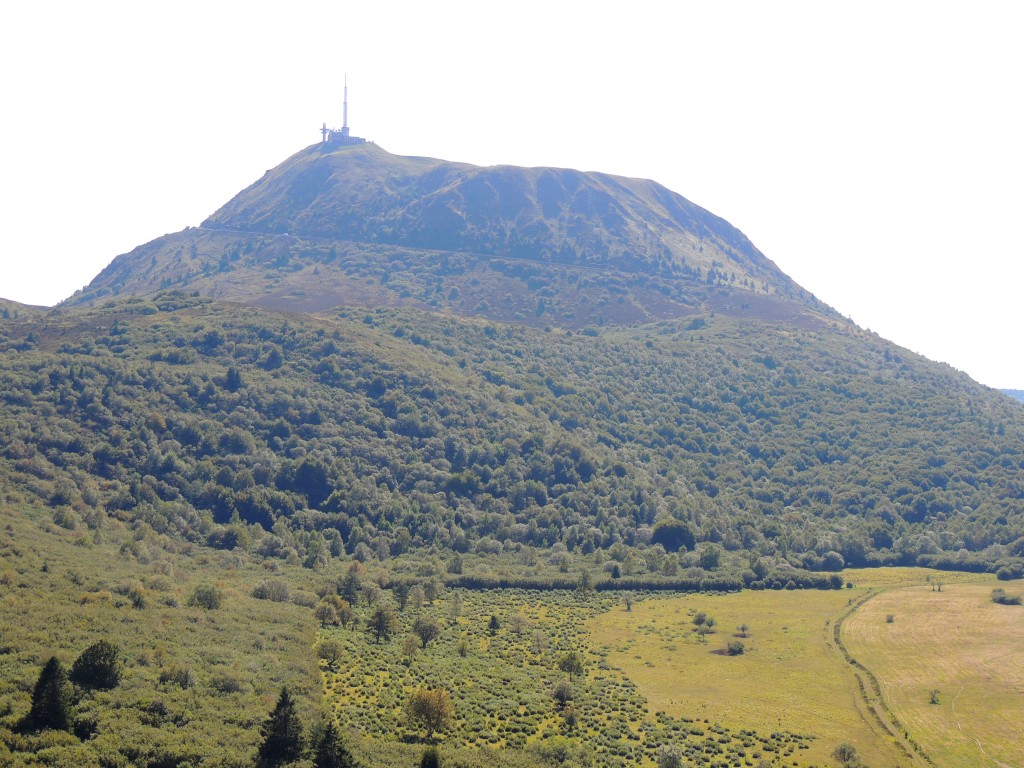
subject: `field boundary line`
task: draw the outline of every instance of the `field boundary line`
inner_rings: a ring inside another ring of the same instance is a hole
[[[852,656],[842,639],[842,627],[846,620],[871,599],[896,587],[886,589],[870,588],[865,595],[850,603],[834,622],[830,634],[832,643],[850,666],[857,684],[858,697],[861,704],[884,734],[891,738],[894,745],[905,757],[917,765],[935,766],[934,762],[914,739],[889,706],[877,677],[873,672]]]

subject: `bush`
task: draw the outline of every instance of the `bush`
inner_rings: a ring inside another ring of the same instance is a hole
[[[735,656],[742,655],[745,651],[745,646],[740,640],[729,641],[727,645],[727,654],[730,656]]]
[[[221,607],[223,600],[223,593],[217,586],[204,584],[196,587],[193,591],[189,598],[188,603],[189,607],[199,607],[209,610],[216,610]]]
[[[159,682],[164,685],[174,685],[187,690],[195,685],[195,677],[193,672],[190,667],[174,664],[161,670],[159,677]]]
[[[1022,598],[1018,595],[1010,595],[1002,588],[995,588],[992,592],[992,602],[1003,605],[1022,605]]]
[[[210,680],[211,687],[217,692],[226,694],[244,692],[246,687],[244,683],[240,678],[233,674],[227,673],[219,673],[212,676]]]
[[[253,598],[264,600],[269,600],[275,602],[286,602],[290,600],[291,593],[289,587],[286,583],[275,580],[263,580],[254,587],[251,594]]]

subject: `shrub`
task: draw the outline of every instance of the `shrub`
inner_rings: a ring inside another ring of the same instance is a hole
[[[316,595],[310,592],[298,590],[291,595],[291,603],[304,607],[312,608],[317,605],[318,599]]]
[[[289,587],[286,583],[276,580],[261,580],[253,589],[251,594],[253,598],[264,600],[269,600],[275,602],[286,602],[290,600],[291,593]]]
[[[189,598],[188,603],[189,607],[199,607],[209,610],[216,610],[221,607],[223,600],[223,593],[219,588],[214,585],[203,584],[196,587],[193,591]]]
[[[675,745],[664,745],[658,751],[656,759],[658,768],[682,768],[684,764],[681,749]]]
[[[174,664],[161,670],[159,677],[160,684],[167,685],[174,685],[183,689],[187,689],[193,687],[195,683],[195,677],[191,668],[187,666],[182,666],[177,664]]]
[[[1018,595],[1010,595],[1006,593],[1005,589],[1001,588],[996,588],[992,590],[992,602],[1003,605],[1022,605],[1022,598]]]
[[[228,673],[220,673],[212,676],[210,682],[211,687],[217,692],[226,694],[231,693],[242,693],[245,689],[245,685],[241,679],[235,675]]]
[[[745,651],[744,643],[738,640],[728,642],[727,647],[727,654],[730,656],[735,656],[742,655]]]

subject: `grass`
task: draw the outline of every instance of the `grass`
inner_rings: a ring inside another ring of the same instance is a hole
[[[1024,634],[1024,607],[997,605],[991,601],[992,581],[979,584],[951,584],[947,579],[941,593],[926,585],[893,589],[871,599],[844,623],[843,638],[850,653],[876,675],[889,706],[911,736],[938,767],[1024,765],[1024,743],[1020,739],[1020,724],[1024,719],[1024,657],[1019,640]],[[1006,583],[1007,592],[1022,592],[1022,582]],[[931,703],[933,691],[937,691],[935,704]]]
[[[3,506],[0,513],[0,765],[10,753],[27,762],[30,754],[46,751],[53,764],[87,766],[155,763],[164,760],[183,765],[238,766],[250,764],[259,740],[259,727],[284,684],[296,693],[302,715],[308,722],[318,717],[320,694],[312,645],[316,633],[311,610],[295,605],[256,600],[249,596],[252,584],[267,574],[262,568],[226,553],[189,547],[140,529],[133,532],[111,519],[100,530],[67,530],[53,524],[49,513]],[[76,707],[79,720],[91,725],[96,737],[81,742],[68,734],[20,735],[16,724],[28,710],[31,691],[43,664],[54,654],[68,667],[87,646],[101,639],[118,645],[126,666],[121,684],[113,690],[84,696]],[[224,595],[223,605],[214,611],[186,605],[198,585],[216,585]],[[125,588],[130,584],[145,607],[136,607]]]
[[[737,731],[782,732],[810,736],[805,749],[786,759],[786,765],[831,764],[830,752],[841,742],[853,743],[869,765],[900,765],[888,744],[862,719],[857,704],[855,682],[828,638],[828,627],[853,597],[863,595],[864,588],[834,592],[799,591],[749,592],[711,596],[697,595],[649,600],[635,605],[630,613],[620,607],[588,622],[594,644],[608,649],[608,663],[621,668],[649,701],[650,709],[676,717],[690,717]],[[701,610],[717,619],[716,631],[703,643],[694,631],[693,616]],[[731,657],[721,653],[742,623],[749,626],[744,655]]]

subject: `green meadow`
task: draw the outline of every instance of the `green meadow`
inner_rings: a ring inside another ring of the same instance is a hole
[[[358,570],[363,583],[346,624],[321,621],[322,598],[342,591],[351,563],[316,570],[183,543],[143,526],[130,527],[110,518],[87,527],[57,525],[48,513],[9,516],[0,533],[0,765],[252,765],[262,726],[283,685],[294,691],[307,735],[332,718],[361,763],[386,768],[416,765],[427,743],[436,743],[445,765],[457,768],[556,766],[654,766],[667,749],[693,767],[835,766],[835,747],[851,743],[867,766],[1018,766],[1024,759],[1016,736],[1024,711],[1024,659],[1019,649],[1024,607],[992,603],[991,588],[1002,584],[1010,595],[1024,593],[1024,583],[909,567],[844,572],[849,589],[759,591],[661,596],[571,590],[447,589],[420,564],[428,591],[415,586],[383,638],[367,630],[377,608],[394,605],[397,590],[381,572]],[[26,732],[21,726],[39,670],[52,655],[69,667],[81,651],[100,639],[117,644],[124,662],[121,684],[109,691],[78,692],[74,732]],[[408,716],[405,703],[419,690],[448,690],[453,717],[434,735]],[[216,607],[202,607],[193,599],[200,587],[219,596]],[[416,631],[425,624],[436,628],[425,641]],[[566,668],[566,657],[576,656],[579,667]]]
[[[889,590],[868,602],[845,622],[844,636],[849,652],[875,675],[891,710],[936,766],[1024,766],[1024,744],[1020,737],[1024,713],[1024,607],[995,604],[990,597],[996,581],[981,583],[945,584],[939,593],[933,584]],[[1024,582],[998,582],[1010,594],[1024,595]]]

